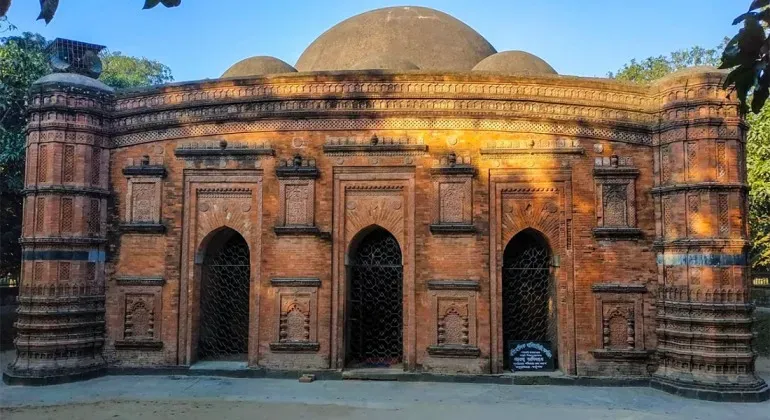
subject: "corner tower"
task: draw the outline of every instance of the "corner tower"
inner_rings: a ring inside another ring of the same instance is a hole
[[[10,383],[52,383],[97,375],[103,372],[106,365],[102,355],[105,319],[105,291],[104,270],[106,205],[109,194],[108,181],[109,153],[105,146],[108,124],[108,110],[114,90],[94,78],[102,71],[97,53],[104,47],[57,38],[48,49],[55,72],[36,81],[30,90],[29,123],[27,128],[24,218],[21,242],[23,247],[22,279],[20,288],[15,361],[10,364],[3,378]]]
[[[766,399],[770,391],[764,381],[756,376],[754,370],[755,354],[752,347],[752,307],[748,298],[748,264],[747,193],[745,148],[746,126],[740,116],[735,94],[721,89],[726,74],[713,68],[695,68],[678,72],[658,82],[656,92],[661,111],[655,141],[655,185],[652,192],[655,199],[659,281],[657,304],[659,366],[653,378],[653,385],[678,394],[705,399],[735,401],[756,401]]]

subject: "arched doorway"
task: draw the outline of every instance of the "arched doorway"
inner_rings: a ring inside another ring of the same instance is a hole
[[[246,360],[248,351],[249,299],[250,267],[249,248],[244,238],[234,230],[227,228],[216,233],[208,240],[201,270],[200,309],[200,322],[198,346],[198,360]]]
[[[402,256],[399,244],[394,236],[384,229],[378,227],[366,232],[360,233],[361,237],[352,244],[348,270],[348,308],[346,320],[347,328],[347,350],[346,365],[350,367],[388,367],[403,363],[403,304],[402,291],[403,275]]]
[[[504,351],[504,368],[508,370],[510,366],[507,348],[510,340],[551,341],[554,354],[556,349],[556,321],[555,306],[553,301],[554,287],[550,271],[551,261],[551,251],[545,238],[538,231],[526,229],[513,237],[506,246],[503,257],[502,276],[503,345]]]

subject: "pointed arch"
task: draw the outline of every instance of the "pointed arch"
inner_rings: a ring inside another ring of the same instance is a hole
[[[346,342],[348,347],[346,364],[349,366],[370,367],[394,366],[403,362],[403,259],[401,246],[395,236],[387,230],[374,224],[359,231],[351,240],[346,261],[348,286],[346,322]]]
[[[552,250],[545,235],[533,228],[526,228],[514,235],[505,246],[502,262],[502,299],[503,331],[504,346],[511,341],[525,340],[550,342],[556,350],[557,337],[556,330],[557,325],[554,280],[551,274],[551,262]],[[505,351],[503,360],[505,369],[511,364]]]
[[[196,257],[196,263],[201,265],[201,280],[199,284],[199,330],[197,346],[198,359],[231,360],[246,360],[248,352],[249,320],[249,294],[251,271],[250,250],[247,242],[243,236],[232,228],[224,227],[214,230],[204,237]]]

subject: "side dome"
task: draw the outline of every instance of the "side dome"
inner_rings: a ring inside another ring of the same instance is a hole
[[[306,48],[295,65],[299,71],[351,70],[370,60],[376,63],[378,58],[408,62],[423,70],[468,71],[478,62],[496,52],[493,46],[472,28],[452,16],[436,10],[422,7],[403,6],[378,9],[346,19],[325,32]]]
[[[283,61],[274,57],[266,56],[254,56],[240,61],[236,63],[229,68],[222,74],[221,78],[236,77],[243,77],[285,73],[298,72],[295,68]]]
[[[494,72],[513,75],[523,75],[558,74],[546,61],[532,54],[522,51],[504,51],[485,58],[473,67],[472,71],[483,71]]]

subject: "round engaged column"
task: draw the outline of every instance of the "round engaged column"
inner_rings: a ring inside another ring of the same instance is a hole
[[[73,73],[55,73],[36,80],[31,89],[27,146],[24,215],[22,234],[23,257],[16,339],[16,359],[9,365],[3,379],[10,383],[50,383],[82,378],[102,374],[106,365],[102,354],[105,320],[105,301],[104,278],[106,202],[109,195],[108,184],[109,151],[105,147],[107,127],[106,113],[113,94],[113,89],[86,75]]]
[[[657,352],[660,362],[652,380],[655,386],[686,396],[714,400],[737,401],[755,401],[767,399],[770,393],[766,384],[754,374],[755,354],[752,347],[752,306],[747,295],[749,286],[747,252],[748,245],[745,134],[747,127],[739,114],[736,97],[721,88],[726,73],[710,68],[695,68],[676,73],[658,82],[661,121],[655,147],[656,185],[653,191],[656,203],[659,282],[657,305]]]

